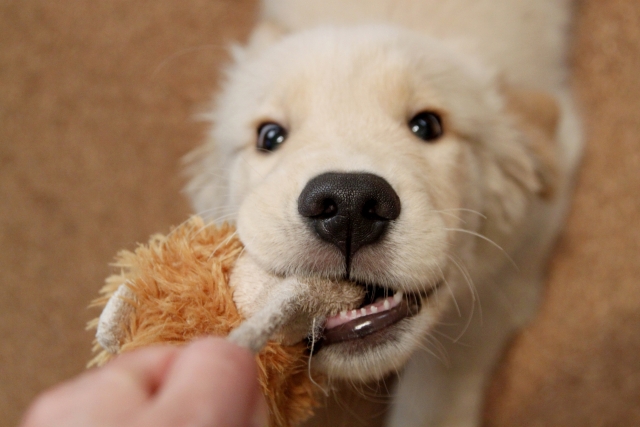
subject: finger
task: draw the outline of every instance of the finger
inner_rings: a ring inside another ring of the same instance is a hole
[[[165,426],[186,425],[208,427],[215,426],[236,427],[251,425],[262,396],[257,384],[257,372],[254,356],[248,351],[220,338],[207,338],[189,345],[174,361],[156,397],[155,404],[150,407],[149,415],[157,418],[148,425]]]
[[[117,425],[139,411],[146,405],[157,387],[161,383],[168,368],[180,349],[166,346],[149,348],[122,355],[103,367],[89,371],[42,394],[31,406],[24,418],[24,427],[38,427],[56,425],[62,425],[70,427],[82,427],[90,425]]]
[[[131,383],[131,386],[143,391],[148,397],[152,396],[163,382],[167,373],[180,351],[179,348],[171,346],[157,346],[137,350],[130,353],[124,353],[103,367],[102,376],[112,377],[111,381],[119,380]]]

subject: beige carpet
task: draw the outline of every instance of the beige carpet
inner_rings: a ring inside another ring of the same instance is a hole
[[[91,334],[84,331],[84,323],[97,313],[85,309],[110,270],[108,263],[119,248],[131,248],[155,232],[164,230],[187,217],[189,208],[181,194],[180,158],[201,141],[206,126],[191,118],[207,104],[227,57],[224,47],[229,41],[243,39],[252,25],[255,3],[247,0],[170,1],[8,0],[0,5],[0,425],[14,426],[28,403],[41,389],[81,371],[90,354]],[[494,426],[640,426],[640,198],[640,50],[640,2],[585,0],[579,7],[574,55],[576,89],[583,104],[588,146],[570,221],[555,258],[545,303],[536,322],[516,340],[493,384],[486,424]]]

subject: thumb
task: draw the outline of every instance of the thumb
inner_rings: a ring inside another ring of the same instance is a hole
[[[258,426],[263,427],[267,425],[266,405],[257,381],[257,368],[254,357],[249,351],[221,338],[205,338],[192,343],[183,349],[168,369],[164,381],[160,386],[149,408],[149,414],[153,419],[149,425],[158,426],[178,426],[183,425],[209,427],[219,426],[230,427]]]

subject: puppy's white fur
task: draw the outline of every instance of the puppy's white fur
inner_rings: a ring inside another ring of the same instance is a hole
[[[534,311],[546,257],[563,218],[572,173],[579,158],[581,137],[566,82],[565,56],[570,8],[569,1],[481,0],[327,0],[320,2],[293,0],[264,1],[262,19],[246,48],[238,48],[224,87],[210,116],[214,124],[209,141],[191,156],[193,179],[187,188],[197,211],[214,217],[229,214],[237,219],[238,232],[246,246],[246,268],[265,273],[265,286],[278,289],[273,277],[294,275],[341,279],[345,263],[339,251],[317,238],[297,211],[298,196],[309,180],[325,172],[370,172],[386,179],[401,199],[402,212],[383,240],[358,250],[352,262],[351,279],[420,295],[442,280],[444,284],[415,317],[403,320],[388,342],[357,349],[341,344],[326,347],[312,361],[331,377],[370,380],[404,368],[389,421],[390,426],[478,425],[485,381],[508,334],[528,320]],[[417,113],[427,110],[442,114],[445,136],[433,143],[423,142],[411,133],[406,123]],[[288,130],[287,141],[274,153],[259,152],[255,147],[257,126],[266,122],[278,122]],[[245,315],[259,310],[263,293],[274,290],[236,280],[236,300]],[[432,356],[434,339],[439,340],[447,361]]]

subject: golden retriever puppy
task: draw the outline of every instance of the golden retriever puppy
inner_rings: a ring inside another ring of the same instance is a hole
[[[214,218],[235,219],[246,251],[234,274],[235,300],[247,316],[262,307],[264,292],[278,292],[279,279],[293,276],[332,281],[317,304],[326,309],[312,323],[285,331],[283,339],[294,341],[313,337],[312,365],[332,378],[359,381],[375,380],[397,370],[400,374],[388,426],[478,426],[485,383],[508,335],[528,320],[534,311],[547,257],[562,221],[581,145],[580,128],[567,86],[566,53],[570,3],[562,0],[266,0],[262,6],[262,19],[246,47],[237,47],[223,88],[210,115],[213,126],[207,143],[191,155],[191,181],[187,189],[197,212]],[[341,301],[342,287],[359,289],[359,297]],[[264,280],[242,280],[263,274]]]

